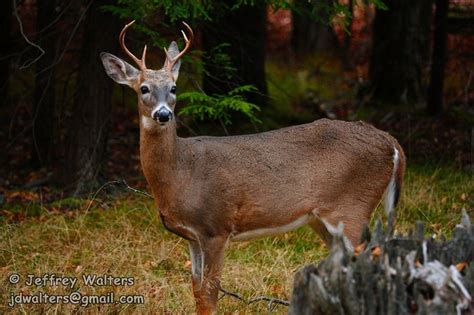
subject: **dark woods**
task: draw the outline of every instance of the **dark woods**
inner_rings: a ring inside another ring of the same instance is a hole
[[[8,172],[28,169],[33,178],[29,181],[31,186],[40,186],[44,184],[60,185],[69,193],[77,194],[87,192],[103,180],[101,173],[107,150],[107,140],[111,123],[113,85],[99,66],[98,54],[104,50],[118,53],[118,42],[116,37],[122,26],[122,21],[114,15],[103,10],[103,6],[116,3],[112,1],[81,1],[40,0],[17,2],[13,8],[11,0],[3,3],[10,3],[9,10],[1,10],[10,14],[4,17],[12,31],[8,33],[10,44],[4,56],[9,72],[1,91],[6,94],[2,108],[5,112],[3,126],[19,124],[17,130],[2,129],[7,150],[6,157],[9,168],[4,175],[9,180]],[[11,150],[20,150],[22,157],[12,153]],[[27,40],[33,43],[28,45]],[[40,172],[34,175],[35,170]]]
[[[215,1],[210,4],[176,2],[175,6],[158,6],[135,5],[130,1],[96,0],[14,0],[1,2],[0,79],[2,166],[0,173],[2,189],[54,187],[67,194],[87,194],[109,180],[120,178],[139,178],[137,150],[138,127],[134,96],[129,91],[115,86],[106,76],[99,60],[99,52],[106,51],[118,55],[118,35],[123,25],[135,18],[138,23],[129,36],[130,46],[136,52],[149,43],[149,63],[156,69],[163,63],[162,47],[180,38],[179,22],[186,19],[198,35],[190,58],[185,59],[177,93],[194,91],[203,95],[201,106],[216,106],[217,117],[206,115],[205,107],[199,112],[185,112],[181,115],[179,132],[183,135],[208,134],[231,134],[260,131],[310,121],[322,117],[369,120],[378,126],[397,134],[407,149],[409,158],[447,159],[460,167],[470,166],[470,127],[474,121],[472,109],[473,95],[472,23],[474,16],[474,1],[423,0],[345,1],[291,1],[276,10],[281,1],[255,1],[254,5],[235,1]],[[302,75],[308,87],[298,91],[294,85]],[[245,112],[246,104],[256,104],[261,111]],[[187,108],[185,99],[178,107]],[[226,107],[232,99],[234,108]],[[249,84],[252,88],[238,89]],[[327,79],[328,70],[332,77]]]

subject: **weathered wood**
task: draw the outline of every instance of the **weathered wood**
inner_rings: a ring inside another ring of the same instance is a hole
[[[329,257],[320,263],[317,267],[313,265],[304,267],[295,277],[293,294],[288,314],[450,314],[474,314],[474,304],[471,298],[474,287],[474,266],[472,262],[474,254],[474,226],[470,224],[468,216],[464,212],[462,223],[455,228],[452,238],[448,240],[437,240],[424,237],[424,225],[418,222],[415,229],[406,236],[391,236],[393,229],[393,217],[386,232],[379,221],[372,234],[367,228],[361,238],[364,249],[358,254],[349,253],[345,248],[341,237],[335,237]],[[459,273],[454,266],[460,263],[467,263],[466,267]]]

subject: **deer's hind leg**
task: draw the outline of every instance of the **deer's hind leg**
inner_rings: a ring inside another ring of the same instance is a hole
[[[340,222],[344,223],[343,238],[347,249],[353,250],[356,245],[358,245],[363,227],[368,224],[371,211],[367,205],[354,205],[354,204],[350,206],[347,206],[342,205],[334,208],[336,210],[326,211],[319,213],[318,211],[314,211],[314,219],[309,224],[317,234],[319,234],[327,246],[331,247],[333,238],[337,231],[337,227]]]
[[[312,228],[321,238],[324,242],[327,247],[331,248],[332,243],[333,239],[337,232],[337,224],[335,225],[330,223],[326,220],[316,216],[309,224]],[[347,249],[352,251],[356,243],[352,242],[350,238],[346,234],[346,229],[344,224],[343,239],[344,243]]]
[[[189,245],[192,263],[192,278],[193,290],[198,314],[216,314],[216,309],[218,292],[220,287],[220,279],[224,258],[224,251],[227,239],[223,237],[217,237],[213,238],[205,238],[198,241],[190,241]]]

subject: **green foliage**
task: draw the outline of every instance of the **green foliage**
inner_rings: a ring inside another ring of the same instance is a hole
[[[354,97],[354,90],[341,75],[342,71],[342,66],[334,56],[323,54],[317,54],[300,58],[296,65],[291,65],[284,61],[276,58],[268,58],[266,62],[266,70],[268,86],[268,95],[272,106],[263,109],[265,118],[263,130],[280,128],[286,125],[307,123],[312,121],[324,112],[331,112],[338,107],[337,103],[331,100],[348,100]]]
[[[236,0],[234,5],[229,6],[218,1],[208,0],[194,1],[196,0],[118,0],[118,6],[109,5],[104,7],[109,11],[123,18],[129,18],[139,20],[152,16],[158,11],[163,12],[169,19],[173,23],[183,20],[194,20],[209,21],[219,16],[226,10],[235,10],[244,5],[255,6],[264,4],[271,6],[275,9],[289,9],[298,14],[307,14],[316,20],[320,20],[320,16],[328,16],[327,20],[320,22],[330,24],[335,16],[343,17],[343,25],[347,25],[352,17],[351,11],[346,4],[335,1],[329,4],[321,1],[310,1],[302,6],[298,2],[283,0]],[[388,8],[382,0],[369,0],[369,2],[379,9],[387,10]],[[308,5],[311,8],[309,12],[304,12],[308,9]],[[327,14],[320,14],[325,11]]]
[[[350,31],[349,27],[352,19],[352,8],[345,4],[338,1],[327,2],[323,1],[310,1],[302,3],[297,1],[295,4],[284,1],[270,0],[266,2],[271,5],[276,9],[284,8],[285,9],[291,9],[294,13],[308,16],[315,21],[329,25],[333,24],[336,18],[337,23],[339,23],[345,32],[349,33]],[[386,10],[388,9],[382,0],[369,0],[369,3],[373,4],[376,8]],[[358,5],[357,1],[354,5]],[[241,2],[246,2],[245,0]]]
[[[173,23],[184,19],[194,25],[198,21],[208,21],[230,8],[219,2],[206,0],[198,1],[182,0],[178,1],[164,0],[119,0],[117,6],[106,6],[105,9],[123,18],[134,19],[141,21],[133,26],[135,30],[146,35],[149,45],[157,47],[165,47],[169,44],[160,34],[153,29],[152,24],[146,22],[153,12],[162,11],[169,19]],[[255,112],[260,110],[258,106],[245,101],[243,94],[257,91],[253,86],[241,86],[231,91],[226,95],[215,95],[211,96],[198,92],[190,92],[179,95],[178,100],[186,100],[189,104],[179,114],[188,115],[201,120],[209,119],[222,121],[226,125],[231,124],[231,112],[240,112],[254,122],[261,122],[255,116]],[[224,79],[232,80],[237,70],[233,65],[229,56],[225,51],[229,47],[229,43],[223,43],[206,52],[193,52],[196,57],[186,61],[194,70],[189,71],[206,75],[210,75],[205,71],[211,67],[220,69]]]
[[[206,67],[202,66],[202,70],[205,75],[211,75],[205,69],[211,67],[220,69],[222,74],[225,79],[231,80],[234,76],[237,70],[233,65],[229,55],[225,53],[225,49],[231,45],[227,43],[222,43],[217,46],[213,47],[210,52],[203,52],[203,56],[202,60],[206,65]]]
[[[298,14],[307,14],[315,20],[319,20],[323,23],[330,24],[337,15],[338,20],[346,30],[351,18],[351,11],[347,5],[334,1],[328,3],[323,1],[311,1],[307,3],[299,1],[277,0],[237,0],[232,4],[209,0],[118,0],[118,4],[114,6],[106,6],[105,9],[123,18],[139,20],[134,26],[134,30],[146,35],[148,44],[157,47],[165,47],[169,44],[159,33],[155,31],[153,25],[157,23],[153,18],[157,11],[164,13],[172,24],[184,20],[194,25],[200,22],[213,20],[224,14],[228,10],[233,10],[245,5],[254,6],[265,4],[271,6],[275,9],[289,9]],[[243,86],[230,92],[226,95],[214,95],[210,96],[199,92],[189,92],[180,95],[178,99],[188,101],[188,106],[181,110],[180,114],[191,116],[200,120],[208,119],[221,121],[226,125],[231,123],[231,112],[239,112],[246,116],[253,122],[260,122],[255,116],[255,112],[260,110],[258,106],[245,101],[243,94],[256,91],[255,87]],[[206,52],[198,52],[194,50],[193,55],[197,58],[191,58],[186,61],[194,70],[189,72],[199,73],[204,76],[209,74],[204,71],[213,67],[220,69],[224,79],[231,81],[237,71],[226,52],[229,43],[223,43]],[[378,8],[386,9],[386,7],[382,0],[369,0]],[[167,21],[160,21],[161,25]]]
[[[242,94],[245,93],[258,91],[257,89],[249,84],[235,88],[226,95],[219,95],[209,96],[201,92],[196,91],[183,93],[178,96],[178,101],[187,101],[188,105],[182,109],[179,114],[182,115],[187,115],[202,121],[207,119],[214,120],[220,120],[227,125],[231,124],[231,116],[232,112],[238,112],[246,116],[252,122],[260,123],[261,121],[255,116],[255,112],[261,110],[258,106],[245,100]]]
[[[162,12],[169,18],[171,22],[192,19],[211,20],[211,14],[213,11],[215,1],[209,0],[194,1],[192,0],[182,0],[178,1],[170,0],[118,0],[118,5],[116,6],[111,5],[105,7],[111,12],[123,18],[130,18],[138,20],[152,16],[158,11]]]
[[[384,10],[388,10],[389,9],[387,5],[381,0],[369,0],[369,2],[373,4],[376,8]]]

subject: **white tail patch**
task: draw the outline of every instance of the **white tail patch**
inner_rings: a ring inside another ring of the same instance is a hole
[[[399,152],[396,148],[394,148],[393,161],[393,169],[391,178],[389,183],[387,187],[384,205],[385,207],[385,211],[387,216],[393,211],[394,207],[396,192],[396,173],[398,169],[399,161],[400,157]]]

